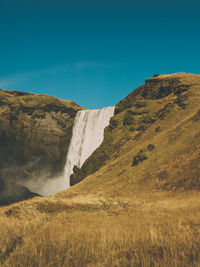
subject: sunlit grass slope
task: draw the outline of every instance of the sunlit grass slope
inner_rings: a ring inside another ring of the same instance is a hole
[[[200,179],[199,175],[200,171],[200,76],[196,75],[180,73],[181,74],[162,75],[152,79],[147,79],[145,85],[138,88],[116,106],[115,115],[111,120],[111,124],[106,130],[103,144],[99,147],[87,161],[79,172],[72,176],[72,183],[87,177],[84,183],[80,183],[77,190],[112,196],[124,196],[131,195],[139,190],[177,190],[200,189]]]

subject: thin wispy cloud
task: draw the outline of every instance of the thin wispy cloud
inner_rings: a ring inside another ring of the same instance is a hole
[[[0,78],[0,87],[3,88],[7,86],[10,86],[17,83],[19,81],[25,81],[31,76],[30,73],[17,73],[19,74],[14,74],[5,76]]]
[[[31,79],[35,79],[39,76],[46,75],[50,75],[69,70],[75,70],[75,71],[87,69],[91,68],[98,69],[113,68],[117,67],[117,65],[109,63],[103,62],[79,61],[81,62],[77,62],[70,64],[60,65],[42,69],[34,70],[26,72],[16,73],[1,77],[0,78],[0,88],[4,88],[6,87],[13,86],[20,83],[25,82]]]
[[[41,69],[25,72],[18,73],[12,74],[2,77],[0,77],[0,87],[12,86],[21,82],[27,81],[30,79],[36,78],[39,76],[46,74],[50,74],[66,70],[69,68],[69,65],[61,65],[59,66],[54,66],[49,68]]]
[[[74,68],[77,69],[93,68],[113,68],[118,66],[115,64],[103,62],[96,62],[84,61],[82,62],[78,62],[74,64],[73,65]]]

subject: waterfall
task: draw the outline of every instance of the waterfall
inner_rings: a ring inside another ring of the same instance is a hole
[[[52,195],[60,191],[67,189],[70,185],[70,176],[73,172],[73,168],[75,165],[80,168],[83,164],[94,151],[99,147],[103,140],[104,136],[104,131],[105,127],[109,125],[110,118],[114,115],[114,107],[107,107],[102,109],[96,110],[86,110],[78,111],[75,118],[72,134],[72,136],[67,156],[64,172],[62,176],[49,179],[45,178],[45,173],[36,179],[34,178],[22,183],[22,185],[26,186],[31,192],[35,192],[43,196],[47,196]]]
[[[114,107],[107,107],[102,109],[96,110],[87,110],[79,111],[76,116],[73,129],[72,137],[69,148],[66,162],[65,171],[65,176],[66,186],[69,187],[70,183],[69,179],[71,174],[73,173],[73,168],[75,165],[80,168],[83,164],[95,150],[99,147],[103,140],[105,127],[109,125],[110,118],[114,115]]]

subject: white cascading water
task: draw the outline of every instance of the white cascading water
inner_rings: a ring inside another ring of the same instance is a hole
[[[107,107],[102,109],[96,110],[89,110],[79,111],[76,116],[73,129],[72,137],[67,157],[65,169],[65,180],[68,188],[71,185],[69,180],[70,176],[73,172],[73,167],[76,165],[79,169],[83,164],[95,150],[99,147],[103,140],[104,136],[104,131],[105,127],[109,125],[110,118],[114,115],[114,107]]]
[[[110,118],[114,115],[114,111],[115,107],[114,106],[110,107],[106,107],[102,109],[96,110],[86,110],[78,111],[75,118],[71,140],[67,156],[65,168],[64,173],[61,177],[57,177],[53,179],[46,179],[45,175],[37,179],[30,180],[22,184],[27,187],[30,191],[35,192],[43,196],[47,196],[52,195],[58,192],[66,189],[70,187],[70,176],[73,172],[73,168],[75,165],[80,168],[83,164],[95,150],[99,147],[103,140],[104,136],[104,131],[105,127],[109,125]]]

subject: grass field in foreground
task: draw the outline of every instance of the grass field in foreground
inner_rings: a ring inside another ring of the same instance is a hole
[[[0,219],[0,260],[1,266],[36,266],[40,267],[49,266],[199,266],[200,258],[200,202],[199,193],[195,192],[179,193],[162,193],[137,196],[130,200],[126,199],[122,200],[98,199],[76,197],[69,199],[60,199],[56,197],[48,199],[34,199],[0,209],[1,214]]]

